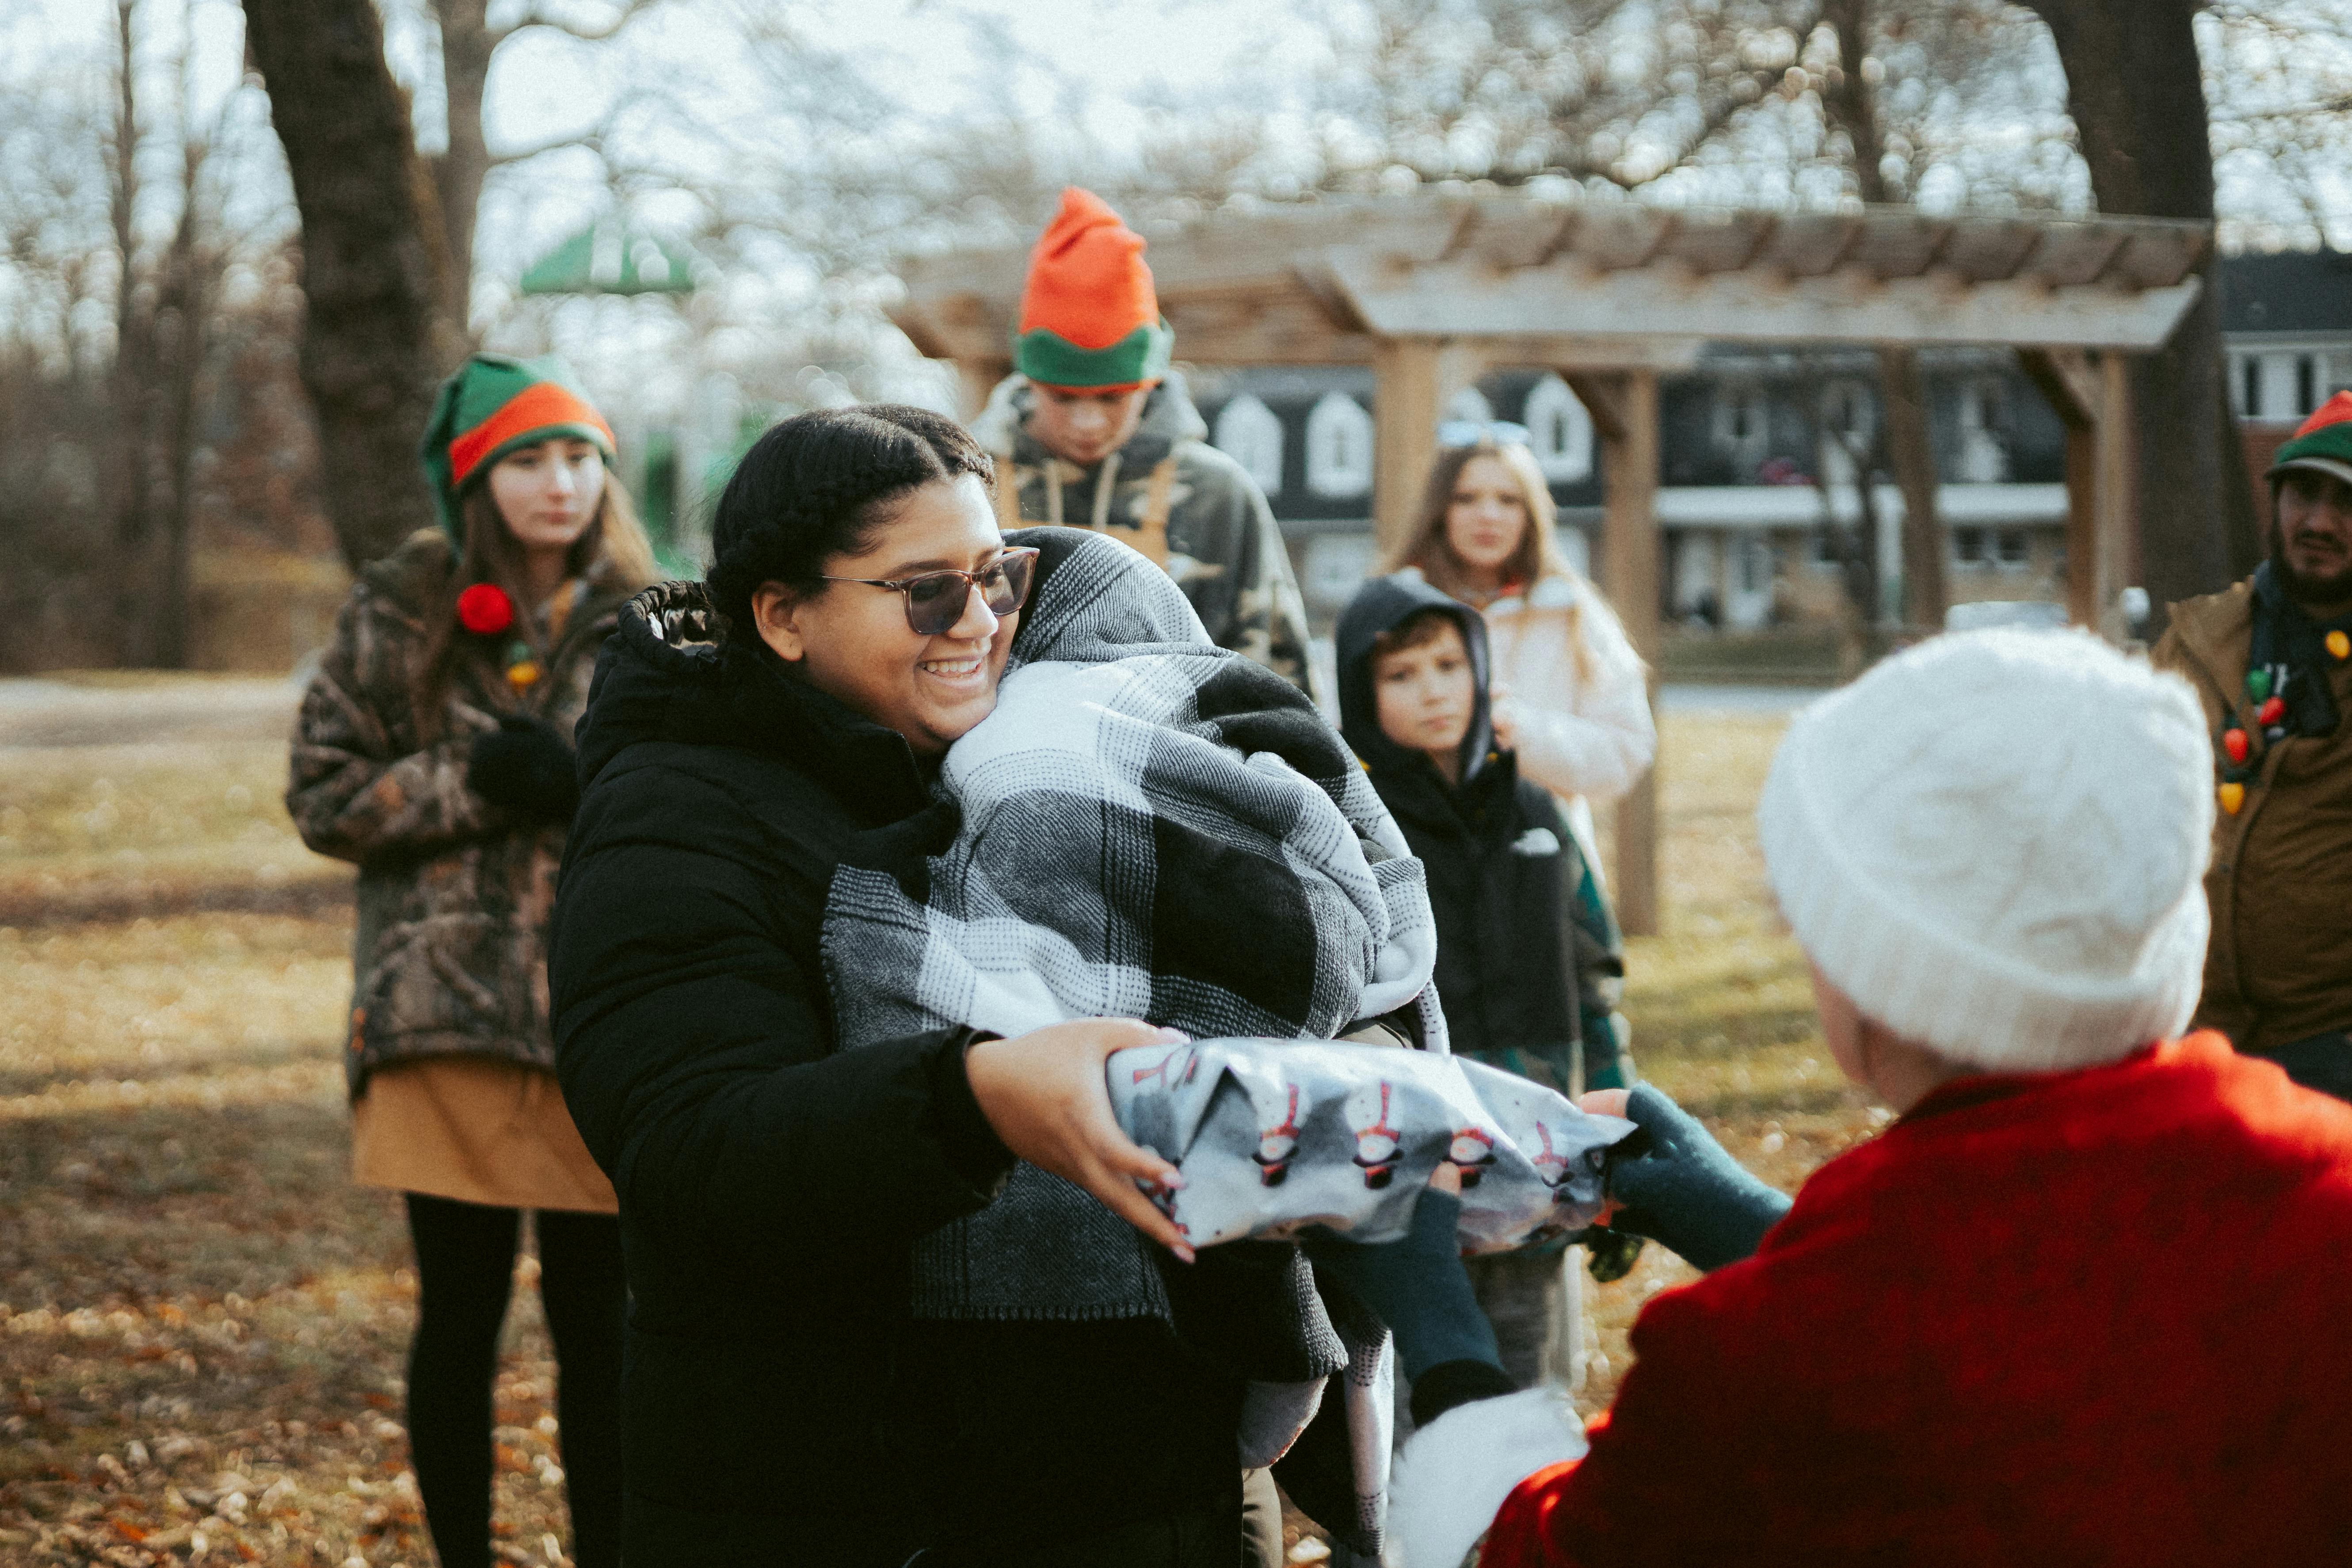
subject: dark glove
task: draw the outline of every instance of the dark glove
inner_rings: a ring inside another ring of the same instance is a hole
[[[568,824],[579,805],[577,759],[555,728],[542,720],[520,715],[502,716],[499,729],[476,738],[469,754],[467,785],[490,803],[518,812]]]
[[[1647,1136],[1645,1149],[1635,1156],[1612,1161],[1605,1179],[1608,1195],[1623,1205],[1609,1221],[1612,1229],[1656,1240],[1704,1271],[1751,1256],[1764,1236],[1791,1207],[1791,1199],[1747,1173],[1696,1120],[1654,1088],[1643,1084],[1632,1090],[1627,1114]]]
[[[1597,1283],[1612,1283],[1629,1275],[1645,1244],[1643,1238],[1632,1233],[1596,1225],[1578,1233],[1574,1238],[1587,1248],[1587,1271]]]
[[[1454,1361],[1477,1361],[1500,1369],[1499,1352],[1494,1332],[1477,1301],[1461,1258],[1456,1236],[1462,1205],[1457,1195],[1427,1189],[1420,1194],[1409,1235],[1396,1242],[1367,1245],[1328,1234],[1310,1237],[1305,1245],[1318,1268],[1332,1273],[1390,1326],[1405,1374],[1416,1380],[1431,1368]]]

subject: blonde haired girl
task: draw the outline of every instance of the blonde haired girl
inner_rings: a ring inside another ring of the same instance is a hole
[[[1612,801],[1629,791],[1654,758],[1656,742],[1644,668],[1603,595],[1565,558],[1555,539],[1555,506],[1538,463],[1524,441],[1498,440],[1489,431],[1475,442],[1443,450],[1434,465],[1413,528],[1381,569],[1415,571],[1433,585],[1481,611],[1490,630],[1497,742],[1517,751],[1521,773],[1559,795],[1591,863],[1596,866],[1590,803]]]

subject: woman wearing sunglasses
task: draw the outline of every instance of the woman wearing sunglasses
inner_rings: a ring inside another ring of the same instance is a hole
[[[562,1079],[583,1135],[617,1188],[631,1295],[625,1552],[634,1568],[677,1563],[952,1563],[997,1560],[981,1542],[1050,1525],[1023,1563],[1232,1563],[1236,1552],[1234,1386],[1152,1321],[915,1322],[908,1258],[915,1239],[991,1202],[1019,1157],[1073,1182],[1188,1261],[1181,1237],[1135,1185],[1174,1172],[1120,1135],[1110,1116],[1101,1065],[1109,1052],[1163,1037],[1136,1020],[1086,1019],[1003,1040],[957,1028],[840,1048],[819,939],[835,868],[880,863],[955,830],[930,788],[945,749],[990,713],[1027,595],[1063,546],[1049,530],[1007,541],[996,527],[991,461],[959,425],[917,408],[875,406],[799,415],[755,443],[719,501],[708,584],[668,584],[638,596],[604,653],[580,741],[583,793],[558,900],[551,973]]]

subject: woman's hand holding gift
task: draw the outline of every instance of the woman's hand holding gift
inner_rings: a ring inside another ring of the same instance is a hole
[[[965,1053],[966,1072],[975,1099],[994,1133],[1013,1154],[1077,1185],[1187,1263],[1195,1258],[1181,1231],[1136,1184],[1139,1181],[1166,1191],[1184,1184],[1174,1165],[1125,1137],[1114,1117],[1105,1080],[1105,1061],[1118,1050],[1181,1042],[1184,1036],[1136,1020],[1093,1018],[1051,1026],[1015,1037],[978,1042]]]

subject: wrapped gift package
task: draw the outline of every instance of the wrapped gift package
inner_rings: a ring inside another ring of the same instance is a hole
[[[1179,1166],[1184,1184],[1155,1196],[1196,1247],[1245,1238],[1284,1239],[1318,1226],[1369,1243],[1404,1237],[1420,1194],[1441,1163],[1452,1163],[1463,1177],[1461,1246],[1469,1254],[1508,1250],[1585,1228],[1601,1215],[1606,1153],[1634,1130],[1631,1121],[1585,1113],[1559,1093],[1517,1076],[1445,1054],[1338,1042],[1226,1038],[1126,1050],[1108,1058],[1113,1109],[1128,1136]]]

